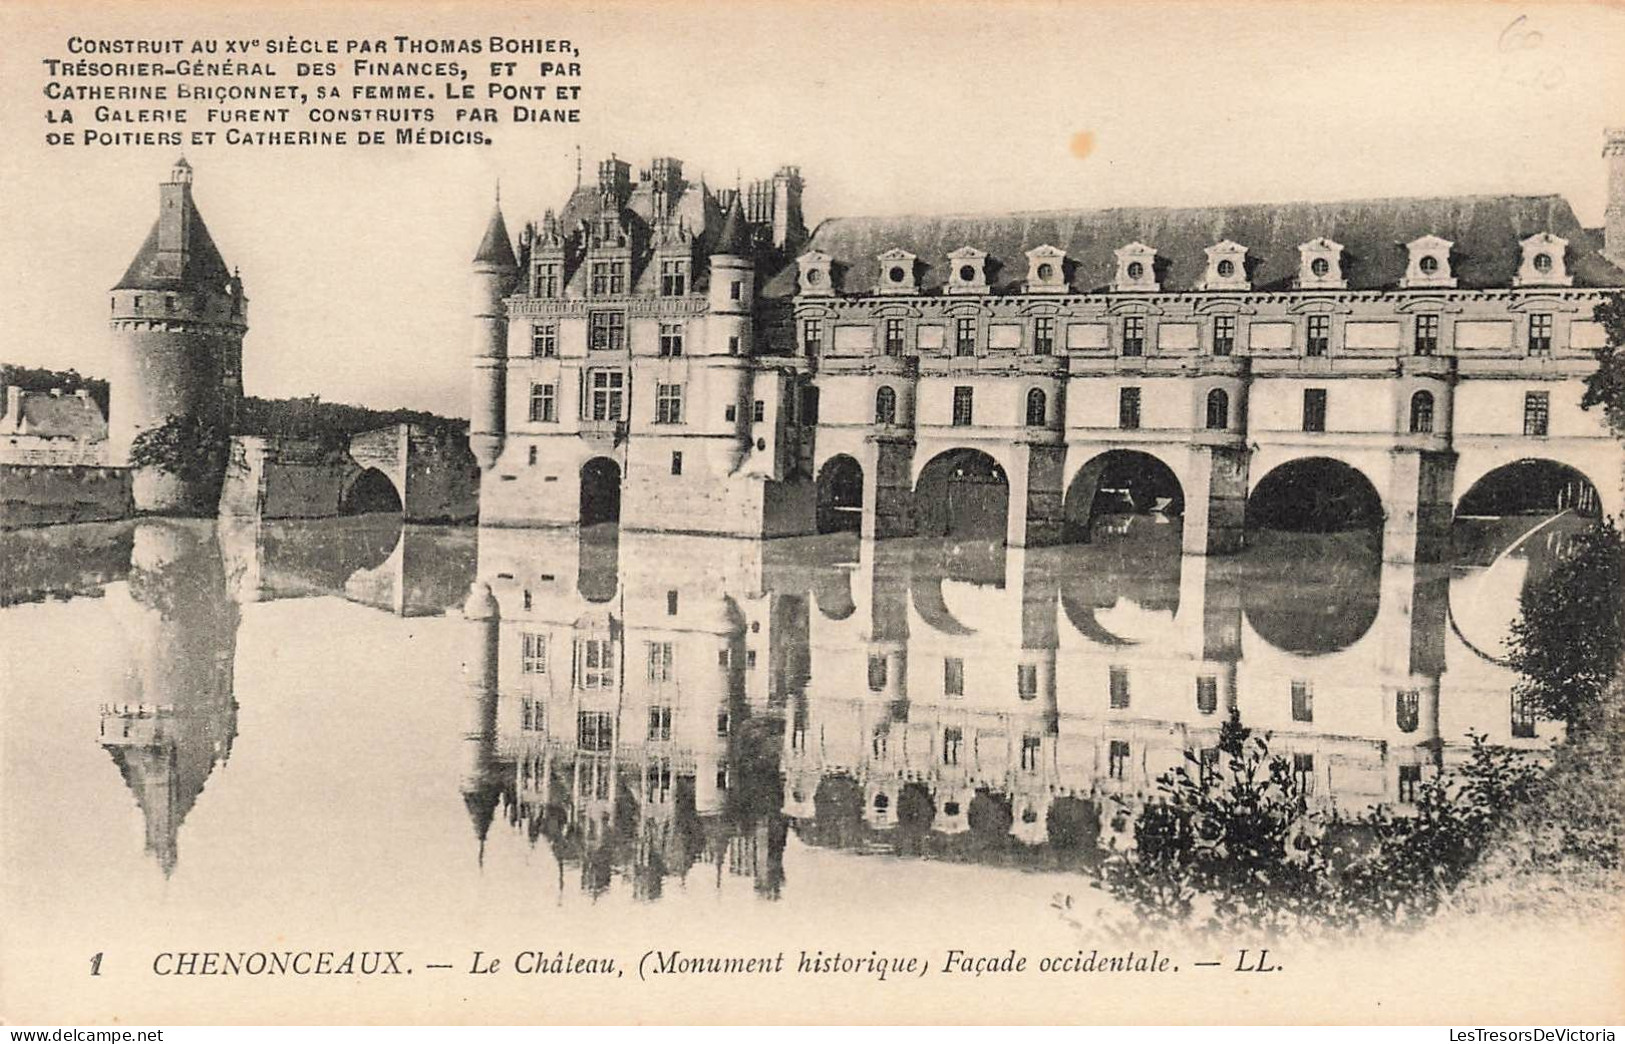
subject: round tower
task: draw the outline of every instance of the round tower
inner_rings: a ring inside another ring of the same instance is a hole
[[[225,440],[234,425],[242,399],[242,342],[247,328],[242,281],[227,267],[211,238],[192,198],[193,170],[183,157],[174,165],[168,181],[160,185],[160,210],[157,221],[121,280],[111,291],[111,327],[114,351],[109,425],[110,459],[113,464],[128,465],[132,446],[141,433],[161,426],[171,419],[192,423],[210,439]],[[141,467],[134,476],[135,508],[145,513],[212,512],[225,457],[219,452],[217,466],[202,467],[207,448],[170,462],[168,467]]]
[[[737,469],[749,455],[752,445],[752,408],[753,388],[746,360],[753,354],[752,298],[754,293],[754,263],[749,224],[736,196],[730,207],[710,251],[707,325],[712,353],[738,356],[740,361],[733,368],[731,385],[719,385],[718,390],[723,400],[736,404],[733,436],[735,443],[729,469]]]
[[[482,470],[492,469],[501,453],[505,437],[505,367],[508,326],[505,298],[512,290],[518,267],[498,200],[473,263],[472,300],[474,317],[473,356],[469,441],[471,450]]]

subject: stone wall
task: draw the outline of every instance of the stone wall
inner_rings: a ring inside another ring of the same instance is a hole
[[[38,466],[0,464],[0,528],[127,518],[132,512],[130,472],[126,469],[89,466]]]

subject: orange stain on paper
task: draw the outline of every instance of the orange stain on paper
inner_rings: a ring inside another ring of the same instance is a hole
[[[1069,149],[1072,155],[1079,159],[1086,159],[1093,151],[1095,147],[1095,134],[1091,131],[1079,131],[1072,136],[1069,143]]]

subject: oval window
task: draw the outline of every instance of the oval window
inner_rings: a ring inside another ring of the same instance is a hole
[[[1127,267],[1127,274],[1130,279],[1137,280],[1143,277],[1144,271],[1144,265],[1140,262],[1136,261],[1130,263]]]
[[[1430,255],[1426,255],[1421,258],[1419,262],[1419,268],[1422,273],[1431,275],[1437,272],[1439,268],[1439,263],[1437,257]]]
[[[1545,273],[1549,273],[1553,267],[1553,260],[1550,254],[1542,253],[1536,255],[1533,261],[1533,266],[1538,272]]]
[[[888,273],[890,281],[894,283],[899,283],[903,282],[905,275],[904,269],[900,266],[893,266]]]
[[[1317,277],[1324,277],[1328,274],[1330,269],[1329,262],[1323,258],[1317,258],[1312,261],[1310,268],[1313,275]]]
[[[1037,273],[1040,279],[1046,281],[1053,279],[1054,275],[1054,266],[1049,263],[1041,263],[1037,269]]]
[[[959,270],[959,277],[962,282],[975,282],[977,273],[975,267],[967,264],[962,266]]]
[[[1233,261],[1227,259],[1219,262],[1217,266],[1217,272],[1219,276],[1226,278],[1233,276],[1235,270],[1235,266]]]
[[[818,269],[811,269],[805,274],[806,282],[810,285],[818,285],[822,279],[822,272]]]

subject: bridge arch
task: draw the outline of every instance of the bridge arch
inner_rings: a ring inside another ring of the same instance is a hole
[[[1063,541],[1068,542],[1087,542],[1094,521],[1103,515],[1159,514],[1166,518],[1183,518],[1185,496],[1183,485],[1174,466],[1158,454],[1136,449],[1111,449],[1090,458],[1077,471],[1067,485],[1063,503]]]
[[[915,484],[914,499],[918,534],[924,535],[1004,541],[1007,533],[1010,504],[1010,482],[1004,465],[982,450],[960,447],[939,452],[921,468]]]
[[[355,472],[344,483],[339,496],[338,513],[342,516],[369,514],[401,514],[403,510],[403,499],[394,479],[379,468],[369,467]]]
[[[1361,468],[1339,459],[1319,456],[1292,458],[1269,470],[1255,482],[1246,501],[1245,524],[1247,530],[1269,529],[1296,532],[1332,532],[1354,529],[1381,529],[1384,521],[1384,505],[1377,487]]]
[[[1546,457],[1520,457],[1459,478],[1457,485],[1461,492],[1455,506],[1455,517],[1502,517],[1516,515],[1550,515],[1568,509],[1583,517],[1596,518],[1605,510],[1600,487],[1580,468],[1571,463]]]
[[[825,461],[819,471],[816,480],[816,527],[819,534],[861,531],[864,505],[864,478],[862,466],[855,458],[846,454],[837,454]]]

